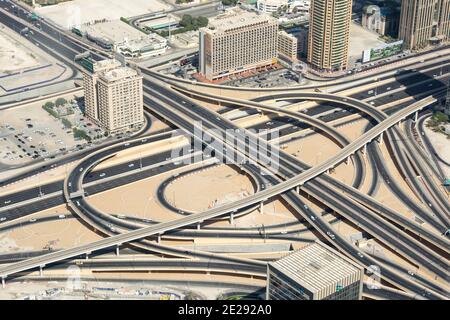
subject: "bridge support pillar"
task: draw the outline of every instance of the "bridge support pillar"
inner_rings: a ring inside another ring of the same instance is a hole
[[[43,277],[43,266],[39,266],[39,273],[40,277]]]
[[[200,222],[198,223],[197,224],[197,230],[201,230],[201,222]]]
[[[347,165],[349,165],[350,161],[350,156],[346,158],[345,163]]]
[[[88,260],[89,259],[89,255],[90,254],[86,253],[85,258],[85,260]]]
[[[367,144],[365,144],[363,148],[362,152],[365,156],[367,153]]]
[[[297,191],[295,192],[299,194],[300,192],[300,186],[297,186],[295,190]]]
[[[157,243],[160,243],[161,241],[161,234],[158,234],[157,237]]]
[[[264,213],[264,203],[265,202],[261,201],[259,210],[261,215],[262,214]]]
[[[234,213],[231,213],[230,216],[230,224],[234,224]]]
[[[419,121],[418,120],[418,112],[419,111],[415,112],[414,121],[415,122]]]
[[[3,290],[5,287],[5,277],[2,277],[1,279],[2,285]]]
[[[378,140],[379,144],[382,145],[383,143],[383,133],[381,133]]]
[[[119,256],[120,254],[120,247],[118,244],[116,247],[116,256]]]

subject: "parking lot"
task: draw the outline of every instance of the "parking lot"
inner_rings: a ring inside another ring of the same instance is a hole
[[[300,84],[304,84],[306,80],[299,74],[284,68],[278,68],[252,74],[249,76],[235,75],[231,75],[229,80],[221,81],[220,84],[239,87],[264,88],[297,86]],[[163,68],[158,69],[158,71],[164,74],[169,74],[181,78],[189,80],[197,80],[195,76],[198,71],[198,56],[182,59],[179,62],[168,65]]]
[[[223,84],[232,86],[241,87],[261,88],[282,87],[297,86],[305,81],[302,76],[287,69],[282,69],[280,70],[271,71],[260,73],[250,77],[231,80],[223,83]]]
[[[85,148],[90,144],[98,144],[105,140],[104,132],[94,124],[84,117],[80,108],[80,102],[73,97],[67,97],[68,102],[64,108],[69,114],[59,117],[55,117],[43,109],[42,106],[46,101],[42,101],[25,107],[21,107],[0,111],[0,160],[4,165],[11,166],[22,165],[34,160],[48,160],[69,152]],[[74,136],[73,127],[83,131],[93,140],[90,141]]]

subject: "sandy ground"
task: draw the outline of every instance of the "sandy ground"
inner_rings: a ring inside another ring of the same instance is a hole
[[[165,10],[170,8],[170,6],[157,0],[133,0],[129,1],[117,0],[75,0],[54,5],[42,7],[35,10],[39,14],[53,21],[57,24],[68,29],[75,25],[79,25],[101,19],[112,20],[117,20],[123,17],[130,17],[152,12]]]
[[[442,159],[448,163],[450,163],[450,139],[446,135],[432,131],[429,127],[424,126],[424,131],[427,136],[432,144],[436,152]],[[450,177],[450,167],[444,163],[440,162],[440,164],[445,173],[447,177]]]
[[[385,42],[379,39],[379,35],[364,28],[359,25],[352,23],[350,29],[350,35],[349,54],[350,60],[354,60],[358,59],[362,57],[362,52],[367,49],[374,48],[381,46],[385,44]]]
[[[211,208],[242,199],[249,195],[254,193],[250,180],[244,175],[239,173],[229,166],[220,165],[186,176],[182,176],[169,185],[166,190],[166,199],[174,206],[178,208],[193,212],[201,212]]]
[[[228,275],[210,274],[179,273],[175,274],[165,273],[143,273],[106,273],[91,275],[87,275],[81,274],[82,278],[80,283],[81,289],[89,291],[94,288],[115,288],[123,292],[130,290],[143,289],[177,293],[193,292],[207,299],[211,299],[215,300],[221,294],[230,291],[240,291],[236,289],[232,289],[234,284],[240,284],[265,287],[265,280],[261,279],[253,279],[249,277]],[[7,299],[44,299],[45,291],[54,289],[61,290],[74,287],[67,283],[67,277],[59,278],[55,278],[50,281],[41,281],[30,279],[22,281],[7,282],[7,286],[5,290],[0,290],[0,300]],[[85,296],[78,294],[71,294],[68,292],[64,291],[46,299],[100,299],[102,296]],[[171,281],[184,281],[181,283],[171,283]],[[199,280],[205,284],[194,283]],[[44,269],[44,274],[50,273]],[[116,296],[115,299],[122,298]],[[113,281],[110,279],[119,279]],[[161,279],[165,282],[163,285]],[[217,282],[221,282],[220,286]]]
[[[39,65],[39,60],[30,52],[26,51],[24,47],[18,42],[3,32],[3,28],[1,28],[0,35],[0,73],[6,73],[21,69],[33,67]]]
[[[169,188],[167,195],[169,200],[175,196],[176,204],[182,208],[199,210],[205,208],[217,199],[219,204],[228,201],[234,197],[239,196],[243,189],[252,190],[251,185],[247,177],[241,176],[227,166],[220,166],[215,169],[182,178]],[[89,197],[89,202],[98,209],[110,213],[123,214],[161,221],[167,221],[180,218],[179,214],[170,211],[162,206],[157,199],[156,192],[161,182],[173,175],[186,169],[182,169],[140,181]],[[284,205],[277,201],[269,201],[264,206],[264,214],[262,215],[257,210],[243,217],[235,219],[236,227],[249,226],[256,226],[287,223],[297,220]],[[229,226],[229,221],[222,221],[213,224],[217,226]],[[216,182],[220,179],[221,186]]]
[[[0,88],[0,102],[6,104],[24,100],[28,97],[38,96],[44,96],[52,93],[59,92],[73,88],[74,83],[68,78],[73,74],[70,68],[65,69],[56,63],[59,62],[22,36],[0,24],[0,76],[10,73],[14,73],[39,67],[46,67],[13,76],[5,77],[0,79],[0,85],[6,88],[4,90]],[[45,87],[37,88],[42,81],[47,81]],[[12,90],[13,94],[4,96],[5,90]],[[29,90],[21,92],[22,86],[28,86]]]
[[[48,80],[50,83],[52,79],[60,77],[67,73],[68,69],[60,65],[56,64],[45,64],[43,67],[36,70],[32,70],[24,73],[19,74],[9,77],[2,78],[0,81],[0,85],[6,90],[10,92],[15,90],[19,90],[24,86],[31,86],[39,84],[43,81]]]
[[[38,222],[24,225],[8,231],[0,233],[0,251],[1,253],[31,250],[44,250],[50,246],[54,249],[59,249],[77,246],[95,241],[101,239],[101,237],[88,229],[76,219],[69,219],[65,218],[43,223]],[[42,217],[50,215],[61,215],[70,216],[65,206],[59,206],[27,217],[28,220],[22,220],[25,222]]]

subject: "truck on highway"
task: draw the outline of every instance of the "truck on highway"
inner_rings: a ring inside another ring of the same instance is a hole
[[[23,28],[20,32],[21,35],[27,34],[30,30],[28,27],[24,27],[26,28]]]

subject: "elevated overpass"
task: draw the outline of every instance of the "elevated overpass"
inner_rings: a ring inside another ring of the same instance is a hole
[[[340,163],[344,161],[351,155],[362,148],[368,143],[378,137],[385,131],[410,115],[419,110],[435,102],[435,98],[426,98],[404,109],[383,121],[342,149],[333,157],[291,179],[283,182],[277,185],[266,189],[246,198],[200,213],[172,221],[165,222],[160,224],[135,230],[100,240],[89,244],[67,249],[37,257],[9,265],[0,269],[0,277],[4,280],[11,275],[82,255],[91,253],[95,251],[120,245],[137,240],[160,234],[172,230],[195,224],[201,221],[205,221],[234,211],[250,205],[259,203],[286,191],[291,190],[320,175]],[[78,210],[71,200],[67,188],[65,188],[64,193],[69,205],[76,211]],[[93,161],[89,167],[82,170],[90,170],[98,161]],[[72,174],[68,177],[68,181],[71,178]]]

